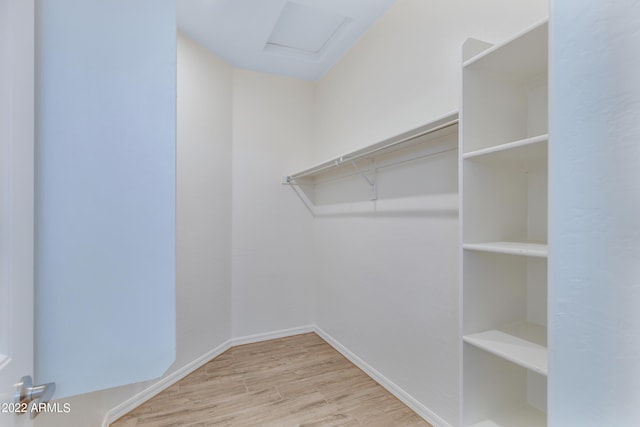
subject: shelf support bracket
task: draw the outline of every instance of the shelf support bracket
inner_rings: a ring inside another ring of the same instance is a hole
[[[301,184],[297,183],[292,176],[283,176],[281,184],[290,186],[299,199],[303,202],[304,205],[314,218],[316,215],[314,208],[313,202],[305,195],[304,191],[299,190],[298,187],[301,187]]]
[[[351,164],[355,169],[358,174],[367,182],[371,189],[371,196],[370,200],[373,201],[377,200],[377,172],[374,168],[373,170],[371,179],[363,170],[361,170],[358,166],[355,161],[356,160],[351,160]],[[372,164],[373,166],[373,159]]]

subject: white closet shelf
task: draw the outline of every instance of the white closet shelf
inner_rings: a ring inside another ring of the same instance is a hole
[[[545,413],[529,405],[524,405],[519,407],[513,408],[495,415],[488,419],[470,426],[471,427],[546,427],[546,417]]]
[[[434,136],[449,129],[458,124],[458,111],[454,111],[445,115],[439,117],[423,125],[411,130],[362,148],[324,162],[310,168],[285,176],[283,180],[283,184],[294,184],[297,179],[306,178],[311,178],[336,167],[350,164],[362,158],[370,158],[418,143],[424,142],[423,137]]]
[[[548,20],[546,19],[501,44],[493,46],[464,62],[463,67],[492,75],[507,76],[512,79],[524,80],[540,74],[546,72],[548,64],[547,52],[548,38],[547,34]]]
[[[463,341],[539,374],[546,376],[548,369],[548,354],[546,342],[546,328],[529,322],[518,322],[504,327],[463,336]]]
[[[493,162],[530,161],[533,159],[546,160],[548,151],[548,134],[541,135],[477,150],[463,154],[463,159],[487,162]]]
[[[536,257],[545,258],[548,256],[548,246],[546,243],[534,242],[511,242],[500,241],[496,242],[468,243],[463,244],[463,249],[470,250],[481,251],[515,255]]]

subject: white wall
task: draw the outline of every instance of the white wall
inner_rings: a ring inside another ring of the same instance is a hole
[[[182,34],[178,34],[177,47],[177,285],[176,301],[177,321],[176,327],[177,343],[175,362],[166,373],[165,377],[229,340],[231,331],[230,299],[231,289],[231,105],[232,69]],[[71,403],[71,412],[67,414],[46,414],[38,417],[35,424],[49,427],[64,427],[72,425],[94,427],[102,424],[105,413],[156,382],[156,380],[82,395],[63,401]]]
[[[393,204],[395,212],[361,215],[335,215],[331,217],[318,217],[314,224],[314,242],[316,246],[316,272],[318,283],[316,305],[316,321],[317,325],[425,407],[421,412],[436,424],[440,418],[451,422],[456,419],[457,408],[458,348],[457,276],[458,231],[457,210],[457,150],[413,162],[378,170],[379,194],[377,204]],[[457,145],[457,133],[444,138],[450,145]],[[357,182],[363,188],[365,182]]]
[[[459,104],[461,47],[466,38],[472,37],[492,43],[498,43],[545,17],[547,13],[547,0],[429,0],[397,0],[395,4],[329,72],[318,83],[318,142],[314,153],[317,163],[423,124],[428,120],[457,109]]]
[[[551,4],[550,121],[552,140],[550,152],[550,266],[549,270],[550,298],[549,425],[554,427],[593,426],[640,426],[640,265],[639,198],[640,166],[640,122],[637,117],[640,101],[640,59],[637,54],[640,43],[640,5],[634,0],[614,2],[553,0]]]
[[[435,215],[427,210],[419,215],[399,214],[388,216],[354,217],[338,216],[316,220],[314,238],[317,244],[318,285],[317,289],[316,324],[422,404],[426,414],[434,416],[434,423],[458,425],[458,335],[458,228],[456,215]],[[461,45],[468,36],[495,43],[500,42],[545,17],[548,3],[542,0],[512,2],[507,0],[451,1],[399,0],[387,13],[317,85],[317,138],[313,162],[319,162],[410,129],[459,108]],[[443,193],[457,191],[457,166],[454,154],[433,161],[427,168],[439,172],[422,180],[426,193],[431,180],[441,181]]]
[[[159,377],[175,360],[175,254],[176,117],[175,7],[172,0],[128,2],[124,0],[110,2],[62,0],[37,2],[36,36],[35,277],[35,380],[41,383],[56,381],[56,394],[62,397]],[[146,303],[152,293],[154,305]]]
[[[233,97],[233,249],[232,336],[236,338],[313,324],[311,260],[311,217],[289,187],[281,185],[280,177],[307,163],[312,137],[314,88],[311,83],[295,79],[235,69],[234,74]]]
[[[179,350],[175,366],[182,366],[231,338],[231,162],[232,140],[231,114],[232,96],[232,68],[183,34],[178,32],[178,143],[177,218],[178,222],[177,255],[178,292],[177,343]]]

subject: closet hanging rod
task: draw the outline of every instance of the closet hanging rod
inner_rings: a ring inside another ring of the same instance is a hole
[[[420,127],[413,130],[373,145],[344,155],[311,168],[285,177],[284,183],[291,183],[297,179],[316,174],[341,165],[346,162],[350,162],[392,149],[397,146],[445,129],[454,126],[458,124],[458,115],[457,111],[439,118],[426,125]]]
[[[437,151],[431,152],[414,157],[397,161],[387,163],[383,163],[375,166],[374,169],[379,171],[391,167],[404,164],[411,162],[418,161],[423,159],[458,150],[457,146],[453,147],[447,148]],[[314,184],[324,184],[349,178],[360,174],[357,172],[353,172],[342,175],[323,179],[316,180]],[[372,168],[365,168],[366,171],[370,171]],[[295,185],[293,182],[289,185]]]

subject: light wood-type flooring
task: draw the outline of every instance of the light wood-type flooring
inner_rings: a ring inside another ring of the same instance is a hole
[[[370,378],[314,333],[239,346],[230,349],[111,425],[113,427],[167,427],[171,426],[190,427],[219,426],[248,427],[256,426],[273,427],[303,426],[308,427],[342,426],[393,427],[429,427],[430,425]]]

